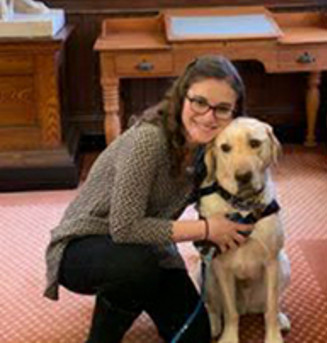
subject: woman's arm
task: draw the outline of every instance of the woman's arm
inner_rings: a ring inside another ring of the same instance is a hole
[[[115,163],[115,175],[111,189],[109,223],[109,229],[113,240],[117,243],[133,243],[156,244],[164,245],[172,242],[171,237],[172,221],[168,219],[149,217],[147,213],[154,186],[154,182],[161,182],[157,180],[158,170],[162,165],[162,160],[166,157],[165,142],[161,132],[154,125],[146,124],[145,126],[129,129],[134,131],[131,131],[122,144]]]
[[[206,224],[204,220],[182,220],[178,221],[174,221],[173,223],[172,234],[172,240],[175,242],[191,241],[195,241],[204,240],[206,237]]]

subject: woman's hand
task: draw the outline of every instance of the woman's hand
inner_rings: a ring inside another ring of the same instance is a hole
[[[235,249],[246,240],[247,232],[252,231],[253,229],[253,225],[247,224],[242,224],[231,221],[222,214],[217,214],[207,218],[208,226],[208,239],[219,246],[222,252],[224,252],[230,249]],[[244,235],[238,232],[244,232]]]

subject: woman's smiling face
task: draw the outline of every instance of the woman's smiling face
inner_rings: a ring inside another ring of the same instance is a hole
[[[191,144],[205,144],[211,141],[224,127],[228,125],[233,118],[233,111],[234,111],[237,99],[237,94],[227,81],[209,78],[193,83],[188,90],[185,98],[181,117],[186,133],[187,142]]]

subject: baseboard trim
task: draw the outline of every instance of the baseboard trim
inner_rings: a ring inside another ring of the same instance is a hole
[[[69,153],[67,147],[64,146],[58,149],[46,150],[23,151],[7,152],[0,153],[0,191],[4,192],[13,191],[33,190],[73,188],[77,186],[79,181],[78,163]]]

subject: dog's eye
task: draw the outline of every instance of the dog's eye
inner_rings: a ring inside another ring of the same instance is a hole
[[[224,143],[224,144],[221,145],[221,150],[226,153],[230,152],[232,148],[229,144]]]
[[[250,139],[249,142],[250,147],[254,149],[260,147],[261,145],[261,141],[257,139]]]

